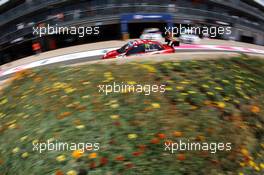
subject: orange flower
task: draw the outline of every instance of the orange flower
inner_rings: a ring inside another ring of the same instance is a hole
[[[57,170],[55,173],[55,175],[64,175],[64,174],[61,170]]]
[[[135,151],[137,152],[133,152],[132,155],[137,157],[138,156],[139,156],[143,153],[139,151]]]
[[[133,168],[134,167],[133,163],[129,162],[125,164],[126,168],[129,169]]]
[[[106,157],[102,157],[100,160],[100,165],[106,165],[108,163],[108,159]]]
[[[183,154],[178,154],[177,159],[181,161],[185,160],[186,158],[187,157]]]
[[[80,111],[81,112],[85,112],[86,111],[86,107],[83,105],[77,105],[75,108],[75,109]]]
[[[153,138],[151,141],[152,144],[158,144],[160,140],[157,138]]]
[[[65,112],[61,113],[58,117],[57,115],[57,119],[64,119],[64,118],[69,116],[70,114],[71,116],[71,112]]]
[[[76,125],[77,125],[77,126],[82,124],[80,119],[76,119],[72,122]]]
[[[95,159],[97,157],[97,153],[90,153],[89,155],[89,159]]]
[[[212,162],[210,163],[217,165],[219,164],[219,161],[215,159],[214,159],[210,161]]]
[[[145,151],[146,147],[146,145],[140,145],[138,146],[139,150],[144,151]]]
[[[4,162],[1,158],[0,160],[0,164],[1,166]]]
[[[42,81],[44,79],[41,77],[36,77],[32,80],[36,83],[38,83]]]
[[[114,159],[117,161],[124,161],[125,160],[124,156],[120,155],[119,155]]]
[[[182,132],[178,131],[176,131],[172,134],[176,137],[181,137],[183,135]]]
[[[260,108],[257,106],[251,106],[251,112],[255,113],[259,113],[260,112]]]
[[[160,133],[156,135],[161,139],[165,139],[166,137],[166,135],[162,133]]]
[[[77,159],[81,157],[82,157],[82,156],[84,152],[81,150],[75,150],[74,152],[73,150],[72,157]]]
[[[19,70],[18,73],[17,71],[13,77],[14,80],[19,80],[23,78],[24,77],[28,76],[32,74],[32,71],[30,69],[26,69],[24,70]]]
[[[96,163],[95,162],[91,162],[90,165],[91,170],[92,169],[96,168]]]
[[[205,139],[206,138],[202,135],[200,135],[196,137],[196,141],[204,141]]]

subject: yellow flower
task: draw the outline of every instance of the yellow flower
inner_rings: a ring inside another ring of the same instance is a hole
[[[97,153],[90,153],[89,155],[89,159],[93,159],[97,158]]]
[[[37,144],[38,143],[38,139],[36,139],[32,141],[32,144]]]
[[[29,153],[27,152],[24,153],[20,156],[23,158],[27,158],[29,155]]]
[[[169,91],[173,90],[172,87],[166,87],[165,90]]]
[[[202,87],[205,88],[209,88],[209,86],[205,84],[203,84]]]
[[[244,81],[242,80],[234,80],[238,83],[244,83]]]
[[[245,166],[245,163],[244,162],[240,162],[240,166],[243,167]]]
[[[189,81],[182,81],[179,83],[184,84],[190,84]]]
[[[12,152],[13,153],[15,154],[16,153],[20,151],[20,149],[21,148],[17,147],[13,149]]]
[[[137,134],[128,134],[128,138],[131,139],[136,139],[137,138]]]
[[[224,89],[221,87],[215,87],[216,90],[222,91]]]
[[[66,157],[63,155],[59,155],[61,156],[57,156],[56,159],[58,162],[62,162],[66,160]]]
[[[118,108],[119,106],[119,104],[113,104],[112,103],[111,108]]]
[[[66,175],[77,175],[77,172],[75,170],[71,170],[67,172]]]
[[[65,83],[57,82],[53,84],[53,88],[58,89],[66,88],[69,86]]]
[[[5,117],[5,114],[4,113],[0,113],[0,119]]]
[[[223,80],[221,81],[227,84],[231,82],[227,80],[226,80]]]
[[[217,103],[217,107],[222,108],[222,109],[226,107],[226,106],[224,102],[217,102],[216,105]]]
[[[104,75],[106,77],[112,77],[112,73],[110,72],[105,72]]]
[[[153,103],[151,104],[153,108],[160,108],[160,104],[158,103]]]
[[[137,83],[134,81],[128,81],[127,83],[130,85],[135,85]]]
[[[263,170],[264,168],[264,163],[260,163],[260,166]]]
[[[233,100],[235,103],[240,104],[240,101],[236,100]]]
[[[250,159],[249,164],[251,167],[255,167],[256,165],[257,164],[253,161],[251,160]]]
[[[213,96],[215,94],[212,92],[207,92],[207,94]]]
[[[257,171],[260,171],[260,169],[257,165],[255,167],[254,165],[254,169]]]
[[[179,90],[183,90],[185,88],[182,86],[176,86],[176,89]]]
[[[74,88],[69,87],[65,89],[64,88],[65,93],[67,93],[68,94],[73,92],[77,90]]]
[[[87,85],[91,83],[88,81],[82,83],[83,85]]]
[[[8,101],[8,99],[7,98],[3,99],[1,102],[0,100],[0,105],[3,105],[7,103]]]
[[[142,64],[141,67],[147,69],[150,73],[154,73],[158,71],[154,68],[156,67],[150,66],[152,65]]]
[[[238,90],[242,90],[242,88],[238,86],[234,87]]]
[[[85,125],[77,125],[76,128],[79,129],[84,129],[85,127]]]
[[[189,94],[196,94],[196,92],[194,91],[188,91]]]
[[[110,102],[109,100],[109,104],[117,103],[119,101],[115,100],[111,100]]]
[[[84,95],[86,96],[82,96],[82,99],[87,99],[91,96],[88,95]]]
[[[241,153],[245,156],[249,156],[249,153],[247,149],[243,148],[242,150],[241,148]]]
[[[25,141],[28,137],[29,136],[24,136],[20,138],[21,143],[22,142]]]
[[[13,129],[16,128],[17,124],[16,126],[16,123],[14,123],[8,126],[9,129]]]
[[[224,100],[225,101],[229,101],[232,100],[228,97],[225,97]]]
[[[198,107],[193,105],[192,104],[191,109],[194,110],[198,109]]]
[[[244,175],[244,173],[240,172],[239,175]]]
[[[119,115],[111,115],[110,118],[114,120],[119,119]]]

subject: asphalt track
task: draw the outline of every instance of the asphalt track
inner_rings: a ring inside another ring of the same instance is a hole
[[[6,80],[7,79],[12,76],[15,72],[25,69],[34,67],[38,67],[40,66],[44,68],[47,67],[52,68],[60,66],[66,66],[70,65],[75,64],[92,61],[101,60],[102,55],[106,52],[116,48],[111,48],[109,49],[104,49],[91,51],[89,51],[94,53],[90,54],[86,54],[90,56],[80,56],[82,52],[78,53],[77,53],[59,56],[59,57],[63,57],[54,62],[53,60],[57,58],[50,58],[42,60],[27,64],[28,65],[21,65],[10,70],[0,72],[0,81]],[[222,46],[190,45],[183,45],[183,46],[175,48],[176,49],[175,53],[187,53],[194,54],[197,52],[206,52],[210,53],[217,52],[222,52],[247,54],[247,53],[260,55],[264,55],[264,51],[263,50],[259,50],[248,48]],[[75,55],[79,53],[79,57]],[[64,57],[69,57],[66,59],[62,58]],[[76,57],[74,58],[70,58],[71,56]],[[30,66],[27,66],[31,64],[34,64]],[[123,59],[127,59],[129,58],[125,58]]]

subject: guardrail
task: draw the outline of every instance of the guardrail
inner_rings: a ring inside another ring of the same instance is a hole
[[[256,29],[257,30],[264,31],[264,26],[261,26],[243,21],[240,19],[236,19],[226,15],[215,12],[190,8],[178,7],[171,9],[171,7],[167,5],[161,6],[163,5],[137,5],[124,4],[120,5],[95,7],[85,11],[81,11],[77,20],[75,15],[72,11],[68,12],[65,12],[63,20],[58,21],[54,18],[55,19],[44,20],[37,22],[37,24],[44,23],[51,25],[56,25],[54,24],[62,25],[66,23],[76,23],[81,20],[85,20],[88,24],[89,21],[98,21],[99,23],[101,17],[108,17],[110,21],[112,16],[118,17],[124,13],[167,13],[173,10],[173,15],[178,17],[185,16],[189,16],[190,19],[197,19],[197,17],[201,17],[207,19],[217,20],[230,23],[237,23],[243,25],[247,27]],[[1,44],[7,41],[11,41],[20,37],[24,36],[33,32],[32,28],[32,27],[27,27],[17,31],[11,32],[0,37],[0,44]]]
[[[28,3],[24,3],[12,9],[7,11],[7,12],[1,14],[0,19],[0,25],[2,25],[9,21],[10,21],[19,17],[27,14],[34,11],[38,11],[37,10],[54,4],[63,2],[65,0],[35,0]]]
[[[34,1],[24,3],[8,11],[1,14],[0,19],[0,26],[10,21],[19,17],[38,10],[47,7],[57,4],[58,4],[70,1],[68,0],[32,0]],[[176,4],[177,6],[186,7],[192,7],[192,3],[188,1],[184,0],[178,0],[175,2],[173,2],[169,0],[156,0],[152,1],[148,0],[143,0],[139,1],[135,0],[122,0],[121,2],[118,0],[93,0],[87,2],[87,6],[106,6],[114,4],[128,4],[132,5],[134,4],[139,5],[137,4],[156,5],[161,5]],[[242,10],[245,12],[255,16],[264,20],[264,16],[263,12],[258,9],[238,0],[209,0],[212,2],[220,4],[227,6],[229,6],[235,9]],[[205,4],[201,4],[197,7],[202,8],[201,6],[206,6]]]
[[[244,11],[245,12],[260,18],[263,20],[264,20],[264,15],[263,11],[262,11],[257,8],[251,6],[239,0],[235,1],[237,0],[223,0],[225,1],[221,0],[210,0],[210,1],[220,4],[227,6],[229,6],[235,9]]]

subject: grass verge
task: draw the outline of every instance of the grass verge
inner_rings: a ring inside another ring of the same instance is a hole
[[[45,69],[38,68],[17,73],[12,83],[2,92],[0,103],[0,175],[53,174],[59,175],[92,174],[147,174],[156,175],[164,174],[168,175],[187,174],[233,174],[248,175],[263,174],[264,167],[263,160],[264,142],[263,138],[264,108],[264,60],[250,59],[244,57],[206,61],[175,61],[156,63],[131,63],[120,65],[87,65],[76,67]],[[146,96],[142,93],[112,93],[105,95],[99,92],[98,84],[110,84],[114,82],[122,82],[130,84],[166,84],[166,93],[152,93]],[[218,151],[214,153],[207,151],[178,151],[173,154],[164,150],[164,143],[176,142],[180,140],[187,142],[232,143],[232,149],[228,151]],[[100,149],[96,151],[45,151],[41,153],[34,151],[32,143],[44,143],[48,141],[55,142],[55,141],[71,143],[100,143]]]

